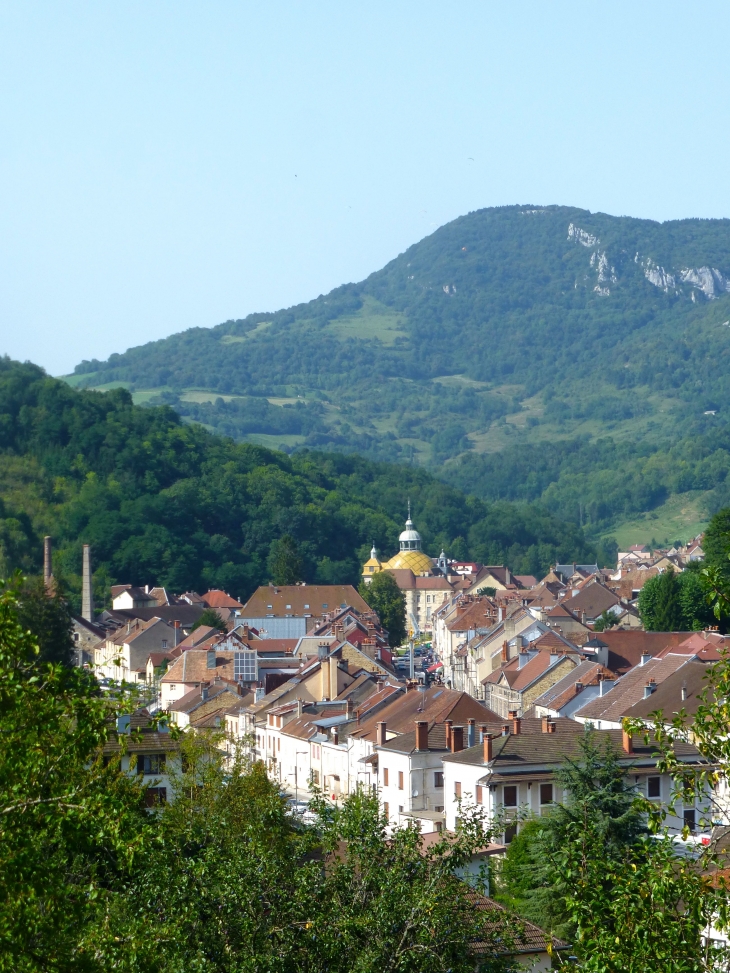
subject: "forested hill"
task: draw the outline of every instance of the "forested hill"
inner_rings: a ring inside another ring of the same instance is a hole
[[[677,487],[664,477],[656,489],[614,490],[629,465],[631,477],[639,476],[647,458],[660,452],[659,468],[673,465],[665,453],[681,441],[681,456],[700,438],[724,425],[730,377],[730,220],[686,220],[663,223],[591,213],[576,208],[515,206],[481,210],[455,220],[413,246],[361,283],[346,285],[305,305],[185,332],[99,361],[81,363],[70,380],[77,385],[108,388],[120,383],[132,390],[137,401],[168,402],[184,415],[227,434],[288,450],[303,446],[358,452],[371,458],[404,460],[426,465],[490,499],[525,495],[524,484],[484,475],[493,468],[525,468],[523,448],[562,443],[554,478],[531,477],[529,493],[552,503],[565,515],[601,530],[623,517],[664,503]],[[686,490],[722,490],[726,462],[708,485],[693,462]],[[608,503],[592,472],[594,468],[611,480]],[[587,472],[590,478],[576,490],[564,477]],[[696,460],[703,462],[713,451],[711,443]]]
[[[54,573],[65,581],[75,597],[80,589],[81,543],[92,544],[98,597],[103,602],[109,582],[160,583],[176,591],[221,587],[242,598],[271,577],[270,563],[283,536],[291,537],[304,581],[355,583],[373,541],[385,552],[395,552],[409,496],[426,551],[496,563],[508,562],[516,572],[540,573],[553,561],[592,560],[595,554],[579,529],[553,518],[537,506],[487,503],[467,497],[420,469],[376,463],[357,457],[302,452],[291,457],[251,444],[238,444],[184,422],[168,407],[139,408],[124,388],[106,392],[75,391],[34,366],[0,359],[0,578],[17,566],[29,572],[40,569],[43,534],[52,533],[55,543]]]

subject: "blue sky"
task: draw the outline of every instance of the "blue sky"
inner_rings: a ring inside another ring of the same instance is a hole
[[[728,38],[730,4],[715,2],[476,2],[258,3],[236,2],[32,2],[0,4],[0,353],[34,361],[60,375],[84,358],[101,357],[174,332],[308,300],[345,281],[362,279],[412,243],[459,214],[490,205],[559,203],[654,219],[730,216]]]

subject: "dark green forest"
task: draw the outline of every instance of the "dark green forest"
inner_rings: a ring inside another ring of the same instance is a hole
[[[264,437],[265,444],[286,450],[323,449],[421,465],[482,499],[540,500],[556,513],[598,534],[622,518],[653,509],[674,493],[703,490],[706,517],[727,503],[728,429],[724,406],[730,392],[730,220],[689,220],[659,223],[556,206],[536,208],[511,206],[473,212],[442,227],[360,283],[347,284],[303,305],[187,331],[100,361],[81,362],[70,382],[86,387],[122,384],[151,402],[172,405],[182,416],[239,440]]]
[[[355,456],[302,451],[291,456],[214,435],[198,425],[186,423],[168,406],[145,408],[133,405],[130,393],[122,388],[107,392],[77,391],[32,365],[0,360],[0,575],[17,567],[30,572],[40,569],[43,534],[52,534],[55,546],[54,573],[67,587],[73,600],[80,596],[81,543],[92,544],[97,595],[102,604],[110,582],[159,583],[175,591],[220,587],[241,598],[272,577],[272,561],[283,537],[291,538],[304,582],[358,582],[360,567],[374,541],[383,552],[395,551],[409,496],[425,549],[437,556],[442,547],[452,556],[510,565],[514,571],[540,574],[556,559],[590,561],[598,554],[578,528],[551,515],[540,504],[490,503],[465,495],[420,468],[377,463]]]

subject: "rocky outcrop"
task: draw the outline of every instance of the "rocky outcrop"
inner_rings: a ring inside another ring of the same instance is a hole
[[[675,276],[666,272],[663,267],[653,265],[646,267],[644,272],[647,280],[655,286],[661,289],[666,293],[676,290],[676,283]]]
[[[699,268],[684,268],[678,272],[681,281],[703,292],[708,299],[714,299],[721,293],[730,292],[730,281],[717,269],[704,266]]]
[[[587,248],[591,248],[600,243],[597,237],[578,227],[574,224],[570,222],[568,229],[568,239],[579,243]]]

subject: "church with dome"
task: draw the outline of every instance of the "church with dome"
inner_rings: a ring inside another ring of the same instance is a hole
[[[409,502],[408,509],[408,518],[400,535],[398,552],[388,560],[382,561],[374,545],[371,551],[370,557],[363,567],[363,579],[366,584],[370,583],[374,575],[382,571],[390,571],[406,597],[407,624],[411,633],[431,631],[431,615],[461,586],[462,578],[450,577],[448,562],[444,551],[436,560],[428,556],[422,549],[422,540],[412,521]]]

